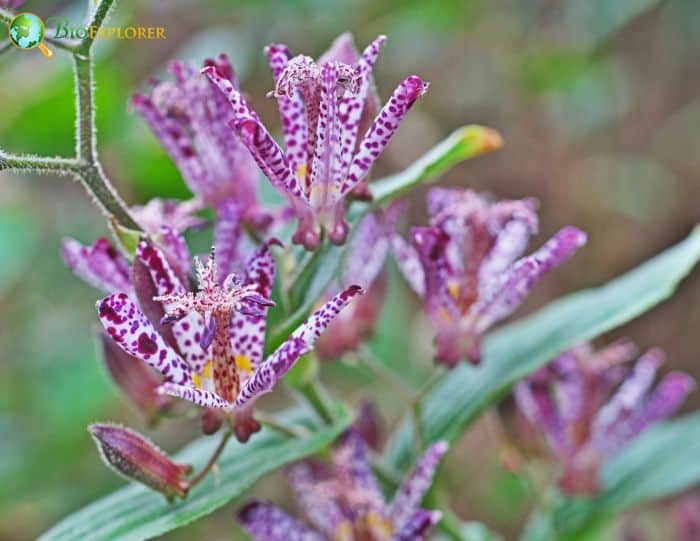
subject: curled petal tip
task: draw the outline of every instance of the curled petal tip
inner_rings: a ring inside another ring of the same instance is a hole
[[[583,231],[573,226],[567,226],[562,228],[559,234],[566,240],[575,246],[580,247],[587,243],[587,234]]]
[[[284,243],[279,239],[275,237],[272,237],[266,241],[265,242],[265,246],[269,247],[273,246],[284,247]]]
[[[430,84],[427,82],[423,81],[423,79],[416,75],[411,75],[405,79],[405,86],[407,94],[407,99],[411,102],[424,95],[428,91]]]

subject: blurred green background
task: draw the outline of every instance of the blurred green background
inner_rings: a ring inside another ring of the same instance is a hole
[[[198,1],[133,1],[119,1],[109,25],[132,24],[167,27],[167,40],[150,42],[104,41],[99,45],[96,70],[99,149],[107,171],[127,201],[138,204],[154,196],[187,197],[188,192],[175,169],[139,118],[127,112],[129,94],[146,87],[149,77],[162,75],[169,58],[200,60],[225,51],[232,58],[245,91],[270,126],[279,126],[273,101],[263,98],[272,85],[261,48],[272,40],[286,42],[294,51],[319,56],[336,35],[350,29],[361,47],[380,32],[389,37],[374,73],[383,98],[402,77],[415,72],[431,82],[430,92],[415,106],[375,170],[375,176],[403,167],[462,123],[481,123],[501,130],[506,142],[502,151],[456,167],[443,182],[490,191],[502,197],[536,196],[541,202],[542,233],[533,243],[539,243],[563,224],[575,224],[589,232],[589,244],[574,260],[544,280],[518,315],[526,313],[565,291],[601,283],[683,237],[700,216],[700,4],[695,0],[445,0],[438,2],[408,0]],[[57,177],[20,177],[0,172],[0,540],[31,539],[61,517],[122,483],[102,466],[84,427],[93,420],[116,420],[144,430],[143,422],[120,398],[97,360],[91,330],[97,293],[72,277],[59,260],[60,238],[70,235],[87,244],[108,231],[79,185]],[[65,156],[72,152],[74,118],[70,61],[60,50],[50,62],[37,53],[12,50],[0,56],[0,147],[10,151]],[[479,519],[511,539],[518,532],[531,506],[532,494],[520,476],[506,472],[501,463],[502,432],[493,415],[486,415],[460,442],[443,473],[455,509],[464,519]],[[671,301],[617,332],[647,346],[658,343],[669,353],[669,367],[686,369],[697,377],[700,279],[697,272]],[[403,283],[391,274],[389,297],[375,345],[387,364],[400,367],[407,380],[418,383],[430,369],[430,329]],[[345,364],[324,367],[330,385],[355,402],[374,394],[388,424],[402,408],[389,392],[372,393],[383,384]],[[167,539],[239,539],[231,506]],[[87,1],[28,1],[23,8],[45,17],[60,14],[80,22]],[[197,424],[184,422],[161,427],[150,434],[170,451],[197,434]],[[279,478],[262,481],[255,491],[280,499]],[[411,219],[423,219],[423,190],[412,197]],[[417,346],[406,343],[406,325],[424,339]],[[396,315],[416,314],[410,323]],[[688,407],[700,405],[696,396]]]

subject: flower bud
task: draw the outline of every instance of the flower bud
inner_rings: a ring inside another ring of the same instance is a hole
[[[102,423],[89,425],[88,429],[94,440],[106,465],[119,474],[130,480],[135,480],[163,494],[170,503],[177,496],[184,499],[190,486],[185,478],[193,469],[188,465],[180,465],[175,463],[151,442],[133,430],[118,425]]]
[[[169,409],[172,404],[170,397],[159,395],[155,389],[162,383],[162,379],[148,366],[142,361],[128,354],[113,341],[104,331],[100,331],[98,336],[102,355],[107,370],[113,380],[119,388],[139,411],[144,414],[149,425],[156,425],[159,415]]]

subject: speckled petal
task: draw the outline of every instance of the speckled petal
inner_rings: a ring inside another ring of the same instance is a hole
[[[129,262],[111,244],[106,238],[100,238],[91,246],[85,246],[72,239],[63,240],[62,251],[62,257],[66,265],[81,279],[96,288],[108,293],[120,292],[131,293],[132,289],[129,279]]]
[[[426,511],[422,509],[417,511],[402,525],[391,538],[391,541],[424,541],[427,537],[431,529],[440,521],[442,514],[438,511]]]
[[[223,281],[224,278],[233,271],[239,258],[239,242],[241,234],[242,221],[245,209],[241,203],[234,199],[228,199],[217,208],[217,219],[214,228],[214,243],[216,255],[217,268],[219,273],[219,278]]]
[[[345,194],[361,181],[372,165],[396,131],[401,121],[418,97],[427,92],[428,84],[417,76],[408,76],[397,88],[387,103],[380,112],[360,144],[359,148],[350,166],[347,177],[341,188],[341,194]]]
[[[308,168],[308,128],[302,95],[295,89],[291,94],[277,96],[279,113],[282,121],[282,126],[285,145],[286,156],[291,169],[300,185],[305,187]],[[276,83],[287,64],[290,57],[289,49],[284,44],[272,44],[265,48],[273,78]]]
[[[310,522],[319,532],[329,538],[334,536],[340,524],[345,520],[345,516],[336,502],[321,488],[323,481],[315,474],[314,467],[319,467],[316,463],[309,461],[301,461],[290,466],[285,470],[294,491],[299,507]]]
[[[183,126],[173,119],[167,117],[161,113],[151,99],[144,95],[138,94],[132,97],[131,103],[134,108],[149,125],[154,134],[178,168],[189,188],[196,194],[205,194],[215,189],[199,156]]]
[[[147,268],[156,287],[156,296],[181,295],[186,294],[186,289],[162,252],[148,241],[142,239],[137,246],[136,257]],[[204,330],[204,321],[201,315],[193,311],[187,314],[181,319],[173,322],[171,326],[173,336],[177,344],[180,353],[195,373],[199,372],[206,361],[206,355],[200,345],[201,336]],[[174,305],[170,303],[162,303],[166,313],[172,309]]]
[[[371,213],[363,218],[356,228],[351,240],[348,249],[346,268],[342,270],[342,280],[344,285],[355,283],[366,289],[370,287],[383,269],[390,245],[390,236],[377,214]]]
[[[392,251],[397,264],[402,274],[410,286],[419,297],[424,298],[425,294],[425,274],[418,254],[414,247],[410,244],[402,237],[397,233],[391,236]]]
[[[351,302],[354,298],[363,293],[362,288],[356,285],[351,285],[343,291],[339,293],[312,314],[309,319],[292,334],[292,338],[301,339],[310,350],[312,348],[316,340],[340,311]]]
[[[389,513],[395,524],[401,525],[408,521],[418,508],[425,494],[432,483],[436,470],[448,448],[448,443],[441,441],[432,445],[418,462],[411,473],[403,482],[395,494]]]
[[[365,442],[356,430],[350,429],[342,437],[339,444],[333,452],[333,460],[336,476],[347,490],[362,495],[364,505],[370,505],[375,511],[382,511],[384,503],[382,494],[371,467]]]
[[[266,327],[267,306],[258,306],[262,315],[250,316],[236,311],[233,316],[230,329],[232,346],[234,355],[249,362],[252,369],[256,369],[262,361]],[[258,248],[249,259],[247,266],[245,284],[255,284],[257,292],[262,299],[270,299],[275,278],[275,261],[269,247],[273,245],[282,245],[277,239],[271,239]]]
[[[506,317],[516,310],[529,292],[544,274],[573,255],[576,250],[586,242],[586,234],[573,227],[567,227],[562,229],[533,254],[521,259],[513,265],[509,271],[496,278],[498,284],[494,286],[487,286],[492,293],[489,297],[480,298],[470,309],[470,318],[475,322],[475,333],[481,334],[495,323]]]
[[[337,186],[336,181],[342,180],[338,167],[340,160],[340,148],[337,94],[341,64],[334,62],[330,62],[321,67],[321,82],[319,115],[317,125],[315,150],[312,164],[311,187],[309,198],[310,202],[315,211],[319,214],[327,213],[337,200]]]
[[[272,390],[277,381],[283,377],[300,357],[310,351],[318,337],[334,318],[351,300],[363,291],[357,286],[351,286],[336,296],[311,315],[309,319],[301,326],[263,363],[259,367],[246,382],[240,392],[235,402],[236,409],[242,407],[256,397]]]
[[[255,541],[326,541],[322,536],[312,531],[301,522],[291,517],[274,505],[260,502],[253,502],[244,507],[238,514],[238,521],[252,538]]]
[[[180,385],[168,382],[163,384],[158,387],[157,392],[162,395],[166,395],[180,398],[193,403],[201,407],[217,409],[225,409],[229,410],[233,408],[233,404],[225,400],[213,392],[197,388],[190,385]]]
[[[376,99],[372,74],[372,69],[377,59],[381,45],[386,41],[386,36],[379,36],[366,48],[357,62],[357,72],[359,80],[359,91],[355,94],[348,94],[341,97],[338,103],[340,156],[339,171],[343,178],[347,173],[358,144],[358,134],[365,109]],[[355,49],[350,36],[350,42],[342,41],[342,35],[333,46]],[[340,61],[351,65],[356,63],[340,59]],[[351,56],[347,51],[342,56]]]
[[[191,383],[190,369],[187,365],[165,342],[138,307],[124,294],[113,294],[98,302],[97,307],[100,320],[108,334],[125,352],[142,360],[160,372],[167,380],[175,383],[184,384]]]

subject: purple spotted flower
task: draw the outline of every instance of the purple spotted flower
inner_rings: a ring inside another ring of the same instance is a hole
[[[239,522],[255,541],[421,541],[426,539],[430,530],[440,519],[440,512],[422,510],[419,505],[432,482],[435,471],[447,449],[445,441],[432,445],[397,491],[389,504],[385,501],[369,464],[365,444],[357,432],[351,430],[344,435],[332,454],[332,464],[311,460],[302,461],[289,467],[287,472],[301,509],[305,515],[305,522],[294,518],[270,503],[253,502],[242,509],[238,516]]]
[[[157,370],[165,380],[158,388],[159,393],[181,398],[203,407],[220,410],[224,413],[236,415],[249,409],[258,396],[269,391],[300,357],[310,351],[318,337],[331,321],[361,290],[356,285],[345,289],[318,310],[301,326],[267,359],[263,360],[263,352],[267,310],[272,303],[269,298],[274,281],[275,265],[269,247],[279,241],[271,240],[259,247],[248,260],[245,273],[241,276],[232,273],[221,280],[213,250],[207,263],[197,262],[199,289],[194,292],[187,289],[160,250],[147,241],[140,242],[135,256],[151,277],[155,296],[150,304],[141,301],[141,307],[161,306],[164,315],[158,325],[125,293],[112,294],[97,303],[100,320],[109,336],[126,352]]]
[[[220,269],[224,275],[231,271],[238,255],[238,244],[242,223],[257,229],[265,229],[274,218],[258,206],[256,195],[259,172],[249,153],[236,137],[231,137],[229,123],[233,121],[234,115],[225,97],[193,65],[174,61],[169,68],[174,81],[156,82],[149,96],[138,94],[132,98],[132,105],[148,124],[180,171],[186,183],[201,205],[213,208],[217,214],[215,237]],[[206,60],[204,65],[211,67],[235,89],[238,85],[233,70],[226,56],[222,55],[215,60]]]
[[[230,101],[235,117],[232,127],[270,181],[292,204],[298,219],[298,226],[292,240],[312,251],[319,245],[321,230],[326,230],[331,241],[337,244],[344,243],[348,233],[343,198],[363,181],[375,161],[396,131],[401,121],[416,99],[426,92],[428,85],[416,76],[410,76],[401,83],[364,134],[359,131],[364,126],[363,113],[368,110],[374,95],[371,73],[384,37],[377,37],[358,58],[348,35],[338,40],[331,51],[317,62],[304,55],[292,57],[286,45],[273,44],[266,49],[275,84],[272,96],[277,99],[282,123],[285,151],[278,145],[231,80],[214,65],[203,70]]]
[[[519,410],[532,425],[543,432],[554,454],[561,460],[563,468],[560,485],[567,493],[590,495],[599,489],[599,472],[601,465],[652,424],[670,416],[678,409],[695,385],[693,378],[682,372],[670,372],[652,389],[656,373],[664,358],[660,349],[651,349],[640,357],[631,370],[623,364],[636,357],[636,349],[632,343],[621,341],[596,352],[587,344],[566,352],[516,386],[515,396]]]
[[[435,188],[428,193],[427,203],[431,226],[411,228],[409,243],[396,234],[392,243],[398,264],[410,285],[423,300],[428,314],[436,329],[436,360],[453,367],[463,358],[475,363],[480,361],[482,336],[492,326],[512,313],[544,274],[570,257],[586,240],[585,233],[573,227],[564,227],[532,255],[522,257],[530,236],[537,232],[538,222],[534,201],[530,199],[492,202],[470,190]]]
[[[329,298],[343,288],[353,283],[360,285],[366,292],[359,300],[338,316],[319,340],[316,349],[317,356],[324,361],[337,359],[347,352],[356,350],[365,338],[372,333],[383,303],[386,288],[382,273],[391,243],[391,237],[395,230],[395,225],[406,205],[401,204],[393,204],[384,212],[374,212],[364,217],[355,230],[348,248],[345,264],[338,282],[332,285],[325,297]]]

